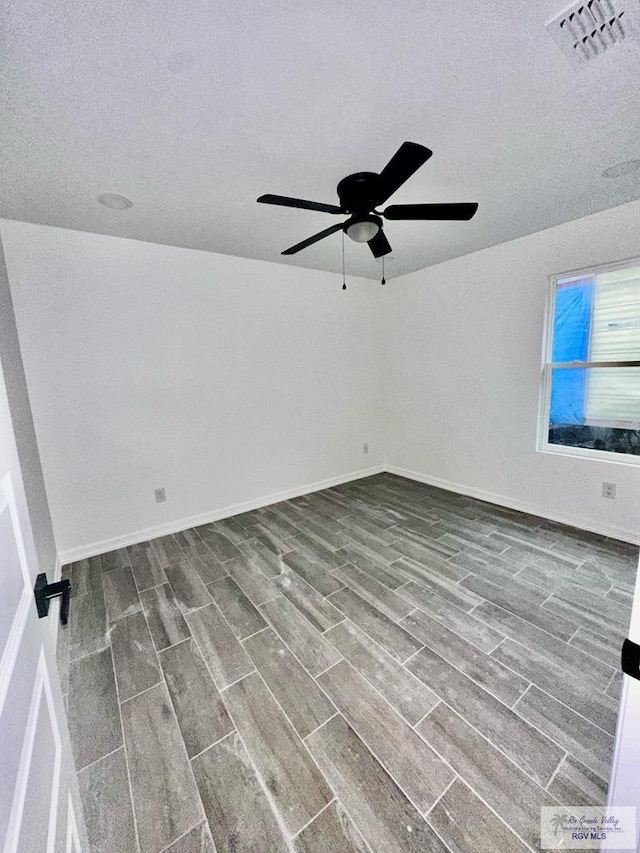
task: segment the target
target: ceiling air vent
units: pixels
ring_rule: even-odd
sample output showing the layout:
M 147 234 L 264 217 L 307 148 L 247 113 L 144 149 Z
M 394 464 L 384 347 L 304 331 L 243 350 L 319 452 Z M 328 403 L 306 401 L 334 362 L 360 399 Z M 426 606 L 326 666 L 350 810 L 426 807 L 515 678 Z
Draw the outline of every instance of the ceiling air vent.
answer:
M 576 3 L 547 23 L 546 28 L 571 62 L 575 65 L 583 65 L 596 59 L 615 46 L 634 36 L 637 30 L 637 0 L 590 0 Z

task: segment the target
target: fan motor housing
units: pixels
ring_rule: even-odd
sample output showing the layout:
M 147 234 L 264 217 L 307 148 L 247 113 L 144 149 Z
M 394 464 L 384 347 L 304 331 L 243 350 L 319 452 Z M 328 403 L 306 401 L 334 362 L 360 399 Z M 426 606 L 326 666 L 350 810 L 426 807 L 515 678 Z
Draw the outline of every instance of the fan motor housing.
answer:
M 347 212 L 357 215 L 365 214 L 372 210 L 380 201 L 380 177 L 378 173 L 361 172 L 347 176 L 338 183 L 337 190 L 341 207 Z

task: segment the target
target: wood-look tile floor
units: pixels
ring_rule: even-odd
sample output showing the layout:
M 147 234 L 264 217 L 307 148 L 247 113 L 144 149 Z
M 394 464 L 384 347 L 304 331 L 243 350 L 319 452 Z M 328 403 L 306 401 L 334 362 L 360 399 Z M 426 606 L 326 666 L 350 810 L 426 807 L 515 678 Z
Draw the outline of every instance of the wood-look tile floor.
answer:
M 385 474 L 319 492 L 66 566 L 73 588 L 70 623 L 60 636 L 59 657 L 81 794 L 92 850 L 108 853 L 277 853 L 497 853 L 538 850 L 540 806 L 605 803 L 621 679 L 617 670 L 619 650 L 628 625 L 637 561 L 636 547 Z

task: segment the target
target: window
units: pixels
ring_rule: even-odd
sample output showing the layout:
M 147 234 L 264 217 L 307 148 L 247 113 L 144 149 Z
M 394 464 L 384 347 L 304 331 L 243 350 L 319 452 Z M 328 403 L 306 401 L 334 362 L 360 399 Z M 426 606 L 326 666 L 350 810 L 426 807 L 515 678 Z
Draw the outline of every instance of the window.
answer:
M 544 372 L 544 407 L 542 449 L 579 455 L 598 456 L 640 463 L 640 261 L 557 277 L 552 282 L 546 362 Z

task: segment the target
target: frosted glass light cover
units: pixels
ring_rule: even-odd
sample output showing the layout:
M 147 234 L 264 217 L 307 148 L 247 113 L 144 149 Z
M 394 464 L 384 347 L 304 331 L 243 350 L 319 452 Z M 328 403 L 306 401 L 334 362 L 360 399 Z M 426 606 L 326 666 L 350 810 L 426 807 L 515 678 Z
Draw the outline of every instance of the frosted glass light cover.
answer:
M 366 220 L 364 221 L 354 223 L 347 228 L 347 235 L 356 242 L 361 243 L 367 242 L 373 238 L 379 231 L 379 225 L 371 220 Z

